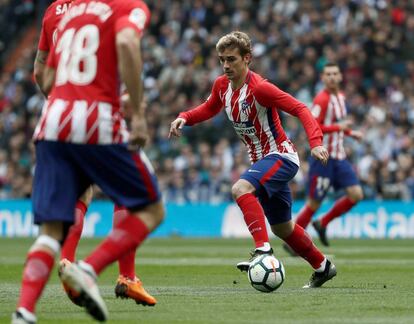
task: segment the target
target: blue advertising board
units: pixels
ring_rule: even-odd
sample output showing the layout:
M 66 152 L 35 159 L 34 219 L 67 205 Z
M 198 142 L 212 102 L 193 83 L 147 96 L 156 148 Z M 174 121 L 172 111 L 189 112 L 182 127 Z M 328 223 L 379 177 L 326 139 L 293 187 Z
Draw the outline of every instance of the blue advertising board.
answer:
M 328 228 L 328 237 L 352 238 L 414 238 L 414 202 L 388 201 L 362 201 L 344 216 L 334 220 Z M 166 204 L 167 215 L 165 221 L 151 235 L 155 237 L 179 236 L 186 237 L 249 237 L 241 212 L 236 204 L 219 204 L 215 205 L 203 204 L 188 204 L 184 205 Z M 0 204 L 0 237 L 18 237 L 35 236 L 38 232 L 38 227 L 33 225 L 33 217 L 30 200 L 2 200 Z M 91 237 L 102 237 L 107 235 L 112 227 L 112 217 L 113 205 L 106 201 L 97 201 L 92 203 L 88 211 L 82 236 Z M 304 203 L 299 201 L 294 203 L 293 212 L 297 213 Z M 331 203 L 327 202 L 322 206 L 319 216 L 329 209 Z M 313 229 L 309 227 L 309 234 L 314 235 Z

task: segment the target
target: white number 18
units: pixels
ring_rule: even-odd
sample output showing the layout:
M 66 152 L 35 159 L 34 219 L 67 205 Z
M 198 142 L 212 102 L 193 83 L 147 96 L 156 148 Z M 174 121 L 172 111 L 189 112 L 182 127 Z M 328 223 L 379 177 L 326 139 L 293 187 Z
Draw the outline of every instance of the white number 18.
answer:
M 73 28 L 66 30 L 59 40 L 56 48 L 56 52 L 61 54 L 56 74 L 56 85 L 60 86 L 70 82 L 76 85 L 86 85 L 92 82 L 96 76 L 97 70 L 97 61 L 96 52 L 99 46 L 99 31 L 96 25 L 85 25 L 77 31 Z

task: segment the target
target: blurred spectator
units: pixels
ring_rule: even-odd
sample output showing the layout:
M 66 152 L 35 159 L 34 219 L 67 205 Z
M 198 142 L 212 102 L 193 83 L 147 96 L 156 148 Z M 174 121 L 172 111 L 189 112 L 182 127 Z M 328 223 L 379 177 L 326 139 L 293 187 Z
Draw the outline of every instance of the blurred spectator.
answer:
M 209 0 L 173 0 L 167 1 L 147 0 L 152 12 L 150 32 L 143 40 L 144 70 L 144 84 L 149 105 L 147 111 L 151 141 L 146 149 L 156 169 L 165 200 L 183 203 L 203 201 L 213 203 L 231 200 L 230 187 L 249 163 L 245 149 L 239 143 L 223 113 L 199 127 L 184 128 L 184 137 L 177 141 L 167 141 L 168 125 L 182 109 L 199 104 L 208 97 L 212 81 L 222 72 L 213 47 L 221 35 L 235 29 L 240 29 L 251 35 L 254 43 L 254 56 L 251 68 L 262 74 L 282 89 L 288 91 L 307 104 L 320 89 L 319 74 L 324 64 L 329 61 L 337 62 L 344 72 L 344 87 L 348 102 L 348 109 L 358 128 L 365 131 L 365 140 L 361 143 L 351 142 L 348 153 L 358 170 L 365 197 L 372 199 L 414 199 L 414 2 L 402 0 L 342 0 L 338 1 L 260 0 L 217 1 Z M 34 164 L 30 139 L 44 100 L 31 81 L 32 68 L 36 44 L 32 44 L 15 63 L 17 67 L 12 73 L 2 73 L 0 80 L 0 198 L 26 197 L 30 195 L 31 172 Z M 34 4 L 44 6 L 46 1 L 14 0 L 0 0 L 0 72 L 5 65 L 5 53 L 18 41 L 19 32 L 34 15 Z M 303 130 L 297 121 L 283 113 L 282 120 L 288 134 L 296 144 L 301 160 L 301 168 L 292 184 L 292 193 L 297 198 L 304 198 L 309 149 Z

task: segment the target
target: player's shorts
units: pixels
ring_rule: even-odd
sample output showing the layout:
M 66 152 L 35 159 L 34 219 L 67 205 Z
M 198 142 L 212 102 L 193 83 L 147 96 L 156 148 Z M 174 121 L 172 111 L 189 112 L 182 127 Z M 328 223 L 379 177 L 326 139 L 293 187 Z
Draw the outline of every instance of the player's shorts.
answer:
M 296 174 L 299 168 L 297 164 L 277 154 L 271 154 L 251 165 L 249 169 L 242 174 L 240 178 L 245 180 L 252 184 L 256 189 L 256 193 L 264 210 L 270 225 L 288 222 L 291 218 L 291 214 L 292 198 L 288 183 Z
M 118 205 L 124 206 L 130 210 L 134 211 L 156 202 L 160 199 L 160 195 L 156 178 L 150 163 L 142 151 L 134 152 L 129 151 L 125 145 L 118 144 L 108 145 L 88 145 L 47 141 L 38 141 L 36 145 L 36 165 L 34 177 L 32 199 L 34 214 L 34 220 L 36 224 L 53 221 L 60 221 L 70 223 L 74 222 L 75 203 L 91 184 L 95 184 Z
M 328 192 L 331 186 L 332 186 L 335 191 L 359 184 L 359 181 L 351 164 L 348 160 L 329 159 L 327 165 L 325 166 L 319 161 L 311 157 L 310 160 L 308 193 L 309 197 L 318 201 L 322 201 Z

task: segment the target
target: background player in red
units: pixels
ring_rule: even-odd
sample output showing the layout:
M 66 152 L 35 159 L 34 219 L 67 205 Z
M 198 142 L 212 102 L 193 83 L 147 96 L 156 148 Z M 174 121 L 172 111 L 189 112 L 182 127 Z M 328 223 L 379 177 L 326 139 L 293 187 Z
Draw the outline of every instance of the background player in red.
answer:
M 204 103 L 188 111 L 179 114 L 178 118 L 171 123 L 169 136 L 180 136 L 180 131 L 184 125 L 193 125 L 211 118 L 220 112 L 223 107 L 236 132 L 247 147 L 252 164 L 232 187 L 232 194 L 243 213 L 246 224 L 255 242 L 256 248 L 251 257 L 261 254 L 272 254 L 265 224 L 265 214 L 270 224 L 273 232 L 287 243 L 300 255 L 311 264 L 315 271 L 306 287 L 318 287 L 336 275 L 335 266 L 316 248 L 308 234 L 291 220 L 291 207 L 292 201 L 288 183 L 295 175 L 299 167 L 299 158 L 294 146 L 287 137 L 282 127 L 278 114 L 279 109 L 298 117 L 304 126 L 310 143 L 312 156 L 324 163 L 328 160 L 328 152 L 322 145 L 322 131 L 306 106 L 250 70 L 248 66 L 252 58 L 251 41 L 249 36 L 241 32 L 233 32 L 222 37 L 215 46 L 225 74 L 215 80 L 211 94 Z M 247 271 L 249 264 L 249 260 L 236 265 L 240 270 Z
M 322 243 L 327 246 L 329 245 L 326 234 L 326 226 L 334 219 L 349 211 L 356 203 L 363 199 L 363 192 L 351 163 L 346 158 L 345 150 L 343 145 L 344 137 L 349 136 L 358 140 L 362 139 L 362 132 L 351 129 L 352 121 L 346 118 L 347 114 L 344 95 L 340 90 L 340 84 L 342 80 L 342 75 L 338 65 L 333 63 L 329 63 L 324 66 L 321 76 L 325 88 L 315 97 L 312 108 L 312 113 L 319 123 L 324 134 L 324 144 L 328 149 L 330 156 L 327 165 L 323 165 L 317 160 L 311 157 L 309 173 L 309 180 L 308 197 L 305 205 L 300 212 L 296 220 L 297 224 L 306 228 L 312 217 L 319 208 L 323 200 L 331 187 L 336 191 L 341 189 L 345 190 L 345 195 L 338 199 L 330 210 L 320 219 L 313 222 L 313 225 L 319 236 Z
M 46 97 L 49 95 L 46 91 L 43 77 L 47 58 L 51 47 L 56 41 L 58 24 L 62 17 L 69 9 L 74 0 L 57 0 L 48 7 L 43 18 L 38 48 L 34 65 L 34 73 L 35 79 L 39 87 Z M 135 269 L 135 250 L 118 260 L 119 270 L 119 275 L 115 289 L 115 293 L 117 297 L 134 299 L 137 303 L 152 306 L 156 304 L 156 299 L 145 290 L 140 279 L 136 276 Z M 75 215 L 75 222 L 69 229 L 61 253 L 62 262 L 73 262 L 75 258 L 76 249 L 81 236 L 84 222 L 84 218 L 93 196 L 93 190 L 90 186 L 76 204 Z M 114 225 L 123 218 L 126 212 L 125 208 L 118 206 L 114 206 Z M 122 98 L 123 107 L 129 106 L 129 96 L 125 93 Z M 69 296 L 74 303 L 77 303 L 76 299 L 72 299 L 71 292 L 64 287 Z
M 40 224 L 40 235 L 29 250 L 23 274 L 22 287 L 16 312 L 12 315 L 12 323 L 31 323 L 36 321 L 34 309 L 52 270 L 55 258 L 70 226 L 73 222 L 76 202 L 89 186 L 95 183 L 117 204 L 129 208 L 125 217 L 117 223 L 109 236 L 85 259 L 77 263 L 61 264 L 60 272 L 61 280 L 76 294 L 80 303 L 97 320 L 106 321 L 108 313 L 95 282 L 97 276 L 111 263 L 134 251 L 158 225 L 165 216 L 154 171 L 145 155 L 138 147 L 146 142 L 147 136 L 142 100 L 140 37 L 149 20 L 149 10 L 141 0 L 113 0 L 105 1 L 77 0 L 59 23 L 56 45 L 51 48 L 44 80 L 44 92 L 50 94 L 34 134 L 36 145 L 36 165 L 32 197 L 35 223 Z M 120 109 L 120 82 L 126 85 L 133 110 L 131 120 L 131 132 L 128 131 Z

